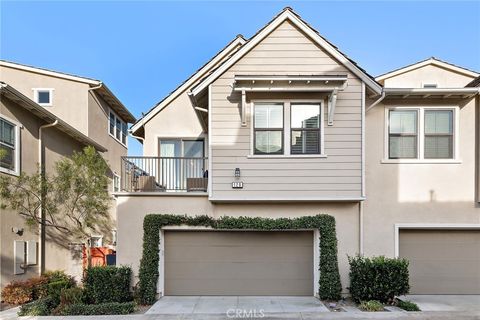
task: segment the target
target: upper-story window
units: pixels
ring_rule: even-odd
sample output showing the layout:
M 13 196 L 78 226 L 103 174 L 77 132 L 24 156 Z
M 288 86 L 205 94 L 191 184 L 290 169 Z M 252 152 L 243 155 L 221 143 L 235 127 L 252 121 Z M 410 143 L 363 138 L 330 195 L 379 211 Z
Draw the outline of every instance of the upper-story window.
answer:
M 419 108 L 394 108 L 388 110 L 388 159 L 411 159 L 422 160 L 455 159 L 455 129 L 456 108 L 449 108 L 421 107 Z
M 424 83 L 423 86 L 423 88 L 436 88 L 438 87 L 436 83 Z
M 320 104 L 291 104 L 291 154 L 320 154 Z
M 283 104 L 255 104 L 254 127 L 254 154 L 283 154 L 283 138 L 284 132 L 283 127 L 284 121 L 284 108 Z
M 112 111 L 110 111 L 109 118 L 109 134 L 124 145 L 128 144 L 127 143 L 128 129 L 127 124 L 123 121 Z
M 0 116 L 0 171 L 12 174 L 19 174 L 19 157 L 20 155 L 19 126 L 12 121 L 10 121 Z
M 279 155 L 288 156 L 311 155 L 322 155 L 322 116 L 322 106 L 320 102 L 313 103 L 290 101 L 286 101 L 281 103 L 254 103 L 253 110 L 254 117 L 253 122 L 253 155 Z
M 52 106 L 53 104 L 53 89 L 51 88 L 34 88 L 34 101 L 43 106 Z

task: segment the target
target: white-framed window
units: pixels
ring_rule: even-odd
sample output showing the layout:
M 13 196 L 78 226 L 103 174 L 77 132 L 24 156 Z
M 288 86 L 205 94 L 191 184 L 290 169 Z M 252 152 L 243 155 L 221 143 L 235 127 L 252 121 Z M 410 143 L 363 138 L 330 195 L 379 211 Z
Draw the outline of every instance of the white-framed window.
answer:
M 283 101 L 252 101 L 251 108 L 252 119 L 251 140 L 251 155 L 248 157 L 325 157 L 323 150 L 323 101 L 285 100 Z
M 121 179 L 119 175 L 115 173 L 113 173 L 113 180 L 112 182 L 113 192 L 119 192 L 120 190 L 120 185 Z
M 458 161 L 458 107 L 432 107 L 395 107 L 386 109 L 386 117 L 385 162 L 429 162 Z
M 90 237 L 90 247 L 94 248 L 97 247 L 102 247 L 103 243 L 103 236 L 94 235 Z
M 7 118 L 0 114 L 0 171 L 6 173 L 10 174 L 19 175 L 20 171 L 20 125 L 14 121 Z
M 439 86 L 435 83 L 423 83 L 423 88 L 436 88 Z
M 52 88 L 34 88 L 34 101 L 43 106 L 52 106 L 53 104 L 53 93 L 54 89 Z
M 109 134 L 114 138 L 121 143 L 126 146 L 127 144 L 128 128 L 127 123 L 122 120 L 111 110 L 110 109 L 109 116 Z

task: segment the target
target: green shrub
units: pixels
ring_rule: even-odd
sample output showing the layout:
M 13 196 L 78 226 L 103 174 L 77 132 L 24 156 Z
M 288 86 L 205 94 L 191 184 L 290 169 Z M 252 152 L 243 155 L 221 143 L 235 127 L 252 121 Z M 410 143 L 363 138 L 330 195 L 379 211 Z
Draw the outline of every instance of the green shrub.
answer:
M 145 217 L 143 227 L 144 228 L 142 257 L 140 263 L 138 296 L 141 304 L 151 304 L 155 302 L 157 289 L 159 256 L 158 252 L 159 238 L 159 231 L 162 227 L 172 225 L 206 226 L 216 229 L 240 229 L 263 230 L 285 230 L 308 229 L 318 229 L 320 234 L 319 295 L 321 299 L 330 300 L 340 300 L 341 287 L 337 257 L 337 244 L 335 224 L 335 219 L 328 215 L 305 216 L 296 218 L 280 218 L 276 219 L 255 217 L 224 217 L 217 219 L 204 215 L 193 217 L 182 215 L 160 215 L 152 214 Z
M 126 302 L 132 300 L 132 295 L 130 290 L 131 274 L 131 267 L 99 266 L 96 267 L 87 268 L 84 280 L 85 296 L 86 302 L 96 304 L 112 302 Z
M 384 310 L 383 305 L 381 302 L 375 300 L 371 300 L 369 301 L 365 301 L 360 304 L 359 307 L 361 310 L 371 312 L 383 311 Z
M 55 308 L 56 304 L 53 298 L 49 297 L 44 297 L 46 298 L 39 299 L 35 301 L 25 304 L 20 307 L 20 311 L 18 312 L 18 316 L 45 316 L 50 314 L 54 308 Z
M 48 296 L 52 298 L 57 304 L 60 303 L 60 298 L 62 290 L 66 289 L 71 287 L 71 283 L 67 281 L 63 280 L 57 280 L 59 281 L 52 282 L 48 284 L 48 288 L 47 293 L 48 291 Z
M 406 300 L 407 301 L 399 300 L 397 303 L 397 307 L 407 311 L 421 311 L 417 304 L 416 304 L 413 302 Z
M 59 315 L 112 315 L 129 314 L 135 311 L 135 302 L 127 302 L 125 303 L 106 303 L 89 305 L 85 304 L 74 304 L 65 306 L 60 312 Z
M 82 288 L 78 287 L 74 287 L 70 288 L 66 288 L 61 291 L 60 298 L 60 304 L 63 305 L 79 304 L 83 303 L 84 294 L 84 290 Z
M 43 277 L 47 278 L 49 283 L 60 281 L 64 281 L 68 283 L 69 283 L 69 287 L 72 287 L 76 285 L 76 283 L 73 277 L 69 275 L 67 275 L 64 271 L 58 270 L 54 270 L 56 271 L 46 271 L 43 275 Z
M 405 259 L 398 259 L 388 258 L 381 256 L 379 257 L 367 258 L 359 256 L 356 257 L 349 257 L 350 269 L 350 285 L 349 289 L 353 299 L 357 302 L 363 301 L 376 300 L 383 302 L 392 301 L 395 296 L 403 295 L 409 293 L 409 282 L 408 261 Z

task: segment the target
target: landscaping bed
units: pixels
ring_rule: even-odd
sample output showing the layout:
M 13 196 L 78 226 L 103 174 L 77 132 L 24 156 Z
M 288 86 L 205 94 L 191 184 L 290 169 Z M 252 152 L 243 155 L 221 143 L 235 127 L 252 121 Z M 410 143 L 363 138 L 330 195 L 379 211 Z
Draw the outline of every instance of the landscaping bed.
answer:
M 131 269 L 127 267 L 118 267 L 108 266 L 106 267 L 93 267 L 87 269 L 81 285 L 77 285 L 74 279 L 62 272 L 53 272 L 24 281 L 13 282 L 6 286 L 2 292 L 2 297 L 6 303 L 13 305 L 21 305 L 18 316 L 73 315 L 114 315 L 134 313 L 137 309 L 130 287 L 131 275 Z

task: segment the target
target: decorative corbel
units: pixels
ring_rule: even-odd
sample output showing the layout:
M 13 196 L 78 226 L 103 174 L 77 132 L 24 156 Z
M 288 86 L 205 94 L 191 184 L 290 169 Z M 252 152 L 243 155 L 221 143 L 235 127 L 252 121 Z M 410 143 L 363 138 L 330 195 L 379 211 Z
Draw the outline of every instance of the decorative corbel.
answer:
M 327 122 L 328 126 L 332 126 L 335 112 L 337 96 L 338 90 L 337 92 L 337 88 L 335 88 L 330 95 L 328 101 L 328 120 Z
M 246 94 L 245 90 L 242 90 L 241 95 L 242 95 L 241 102 L 241 126 L 244 127 L 247 125 L 246 116 Z

